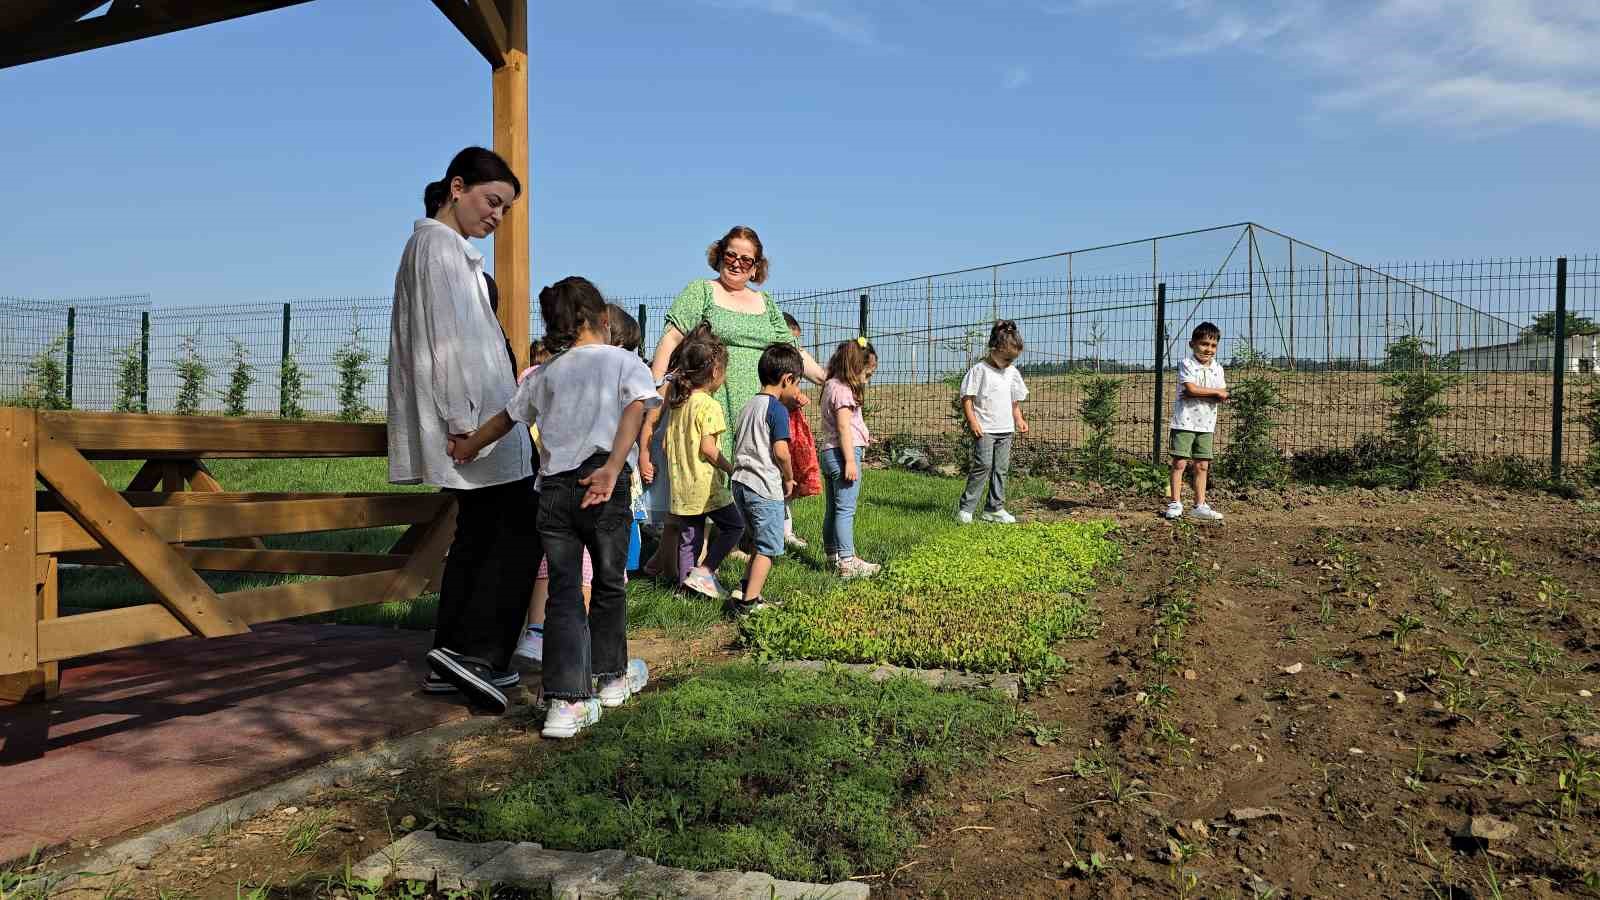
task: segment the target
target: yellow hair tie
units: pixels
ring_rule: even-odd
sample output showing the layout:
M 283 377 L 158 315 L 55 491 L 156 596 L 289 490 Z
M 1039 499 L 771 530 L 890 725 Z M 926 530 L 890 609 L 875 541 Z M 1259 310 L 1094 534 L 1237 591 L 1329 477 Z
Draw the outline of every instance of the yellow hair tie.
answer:
M 860 336 L 856 339 L 857 345 L 864 349 L 868 346 L 868 339 L 864 336 Z

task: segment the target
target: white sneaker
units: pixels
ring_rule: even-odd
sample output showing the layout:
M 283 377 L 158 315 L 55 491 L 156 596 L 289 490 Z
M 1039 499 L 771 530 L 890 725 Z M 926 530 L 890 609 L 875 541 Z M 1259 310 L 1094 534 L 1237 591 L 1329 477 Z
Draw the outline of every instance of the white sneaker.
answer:
M 515 657 L 527 663 L 542 664 L 543 632 L 541 628 L 537 630 L 530 626 L 526 628 L 514 652 Z
M 787 532 L 784 539 L 786 547 L 790 549 L 805 549 L 809 546 L 808 542 L 793 532 Z
M 1191 517 L 1198 519 L 1209 521 L 1223 521 L 1223 515 L 1215 510 L 1207 504 L 1201 504 L 1194 507 L 1190 512 Z
M 634 694 L 638 693 L 648 682 L 648 665 L 641 659 L 630 659 L 625 674 L 611 678 L 601 684 L 598 693 L 599 704 L 603 707 L 612 708 L 621 706 Z
M 574 701 L 551 700 L 548 705 L 546 718 L 541 734 L 546 738 L 571 738 L 583 729 L 598 722 L 601 715 L 601 705 L 598 700 L 591 698 L 586 700 Z
M 712 599 L 721 600 L 727 595 L 713 573 L 703 567 L 696 567 L 683 579 L 682 586 L 687 589 L 703 595 Z
M 835 564 L 836 570 L 840 577 L 847 579 L 869 577 L 877 574 L 881 569 L 881 565 L 868 562 L 858 557 L 840 557 Z
M 1181 517 L 1183 513 L 1183 505 L 1181 501 L 1169 501 L 1169 503 L 1162 514 L 1166 519 L 1177 519 Z
M 973 521 L 973 513 L 963 510 L 958 510 L 955 516 L 956 520 L 959 524 L 971 524 Z
M 1012 514 L 1005 510 L 1001 509 L 993 512 L 986 512 L 981 515 L 981 519 L 986 522 L 1001 524 L 1014 524 L 1018 521 Z

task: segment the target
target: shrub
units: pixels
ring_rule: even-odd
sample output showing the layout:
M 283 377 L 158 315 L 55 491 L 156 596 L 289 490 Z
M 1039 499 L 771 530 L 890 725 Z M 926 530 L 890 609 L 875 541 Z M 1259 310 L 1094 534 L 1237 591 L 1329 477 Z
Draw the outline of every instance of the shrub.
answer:
M 1583 472 L 1584 477 L 1591 485 L 1600 487 L 1600 377 L 1595 377 L 1590 379 L 1587 391 L 1582 401 L 1584 408 L 1580 421 L 1587 426 L 1589 441 Z
M 211 367 L 198 353 L 194 334 L 181 337 L 179 356 L 173 367 L 180 380 L 173 411 L 179 415 L 194 415 L 199 412 L 202 399 L 208 392 L 206 384 L 212 373 Z
M 248 349 L 238 338 L 228 338 L 232 347 L 231 365 L 228 386 L 224 394 L 224 410 L 226 415 L 235 417 L 247 415 L 249 411 L 248 404 L 249 391 L 255 382 L 254 367 L 249 361 Z
M 1239 485 L 1280 485 L 1287 477 L 1287 466 L 1283 455 L 1275 444 L 1276 414 L 1286 408 L 1273 381 L 1265 374 L 1250 374 L 1228 389 L 1231 435 L 1217 462 L 1217 474 Z
M 744 663 L 709 670 L 668 688 L 647 692 L 586 730 L 577 750 L 530 756 L 532 772 L 456 820 L 462 838 L 536 841 L 547 847 L 578 851 L 620 848 L 665 865 L 701 871 L 729 869 L 766 871 L 779 878 L 829 882 L 867 871 L 889 871 L 917 841 L 912 802 L 963 766 L 982 763 L 996 744 L 1019 728 L 1015 707 L 994 695 L 935 691 L 906 677 L 878 683 L 842 672 L 776 673 Z
M 146 412 L 141 401 L 144 390 L 144 368 L 140 343 L 135 341 L 123 349 L 118 356 L 115 385 L 116 397 L 113 409 L 118 412 Z
M 371 407 L 364 400 L 364 389 L 372 377 L 366 367 L 372 356 L 362 339 L 360 323 L 352 323 L 348 340 L 334 352 L 333 361 L 338 374 L 338 386 L 339 420 L 347 422 L 361 421 L 372 413 Z
M 60 358 L 65 346 L 65 336 L 59 336 L 31 358 L 27 366 L 28 380 L 24 386 L 19 405 L 45 410 L 64 410 L 70 408 L 66 395 L 65 368 Z
M 303 404 L 305 389 L 303 371 L 298 362 L 297 355 L 300 348 L 292 348 L 282 361 L 280 371 L 280 417 L 287 419 L 303 419 L 306 414 Z
M 1442 373 L 1429 367 L 1430 358 L 1424 349 L 1430 344 L 1415 336 L 1406 336 L 1389 349 L 1405 346 L 1405 353 L 1419 364 L 1416 368 L 1393 371 L 1382 378 L 1383 383 L 1396 391 L 1387 401 L 1390 407 L 1388 436 L 1391 464 L 1398 471 L 1404 486 L 1415 489 L 1437 483 L 1444 478 L 1443 460 L 1433 421 L 1450 409 L 1441 399 L 1444 392 L 1461 380 L 1459 375 Z
M 1090 435 L 1081 452 L 1082 468 L 1085 475 L 1091 478 L 1102 479 L 1113 478 L 1117 475 L 1113 431 L 1121 382 L 1114 378 L 1095 375 L 1084 382 L 1085 396 L 1079 407 L 1080 414 L 1090 429 Z
M 1087 635 L 1093 628 L 1090 611 L 1080 595 L 1093 585 L 1092 571 L 1116 558 L 1116 547 L 1106 537 L 1109 523 L 1055 523 L 996 528 L 959 529 L 929 540 L 892 562 L 881 578 L 841 586 L 818 595 L 799 594 L 740 623 L 743 636 L 759 658 L 824 659 L 847 662 L 886 662 L 914 667 L 959 668 L 974 671 L 1050 671 L 1062 665 L 1050 648 L 1062 638 Z

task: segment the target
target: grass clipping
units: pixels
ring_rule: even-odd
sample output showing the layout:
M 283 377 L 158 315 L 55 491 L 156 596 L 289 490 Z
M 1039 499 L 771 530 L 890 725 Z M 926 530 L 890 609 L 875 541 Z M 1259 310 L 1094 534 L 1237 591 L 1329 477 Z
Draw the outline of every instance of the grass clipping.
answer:
M 1095 624 L 1083 594 L 1093 586 L 1093 571 L 1117 558 L 1116 546 L 1107 538 L 1110 523 L 1092 522 L 961 528 L 939 536 L 894 559 L 881 578 L 845 583 L 823 594 L 790 596 L 783 604 L 745 618 L 740 627 L 743 638 L 759 658 L 810 659 L 891 664 L 920 668 L 955 668 L 978 672 L 1051 671 L 1063 664 L 1050 648 L 1061 639 L 1090 636 Z
M 1018 727 L 1014 705 L 994 694 L 939 692 L 905 677 L 878 683 L 837 670 L 821 674 L 771 672 L 756 664 L 722 666 L 669 688 L 646 692 L 627 708 L 609 712 L 569 751 L 536 755 L 532 777 L 477 805 L 456 830 L 478 840 L 538 841 L 548 847 L 584 851 L 618 847 L 666 865 L 705 871 L 728 868 L 764 871 L 781 878 L 824 881 L 890 868 L 916 843 L 914 798 L 959 767 L 986 759 L 992 747 Z

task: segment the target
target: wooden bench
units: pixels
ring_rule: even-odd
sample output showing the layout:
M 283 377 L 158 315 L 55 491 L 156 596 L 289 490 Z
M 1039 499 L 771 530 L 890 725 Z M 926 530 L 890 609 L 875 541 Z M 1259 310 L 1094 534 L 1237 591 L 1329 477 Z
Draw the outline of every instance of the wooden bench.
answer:
M 393 600 L 411 599 L 436 585 L 454 529 L 455 501 L 442 493 L 244 493 L 224 491 L 204 462 L 217 458 L 381 457 L 387 454 L 385 425 L 107 413 L 53 412 L 0 407 L 0 700 L 39 700 L 56 696 L 59 661 L 184 636 L 221 637 L 247 632 L 250 625 Z M 151 587 L 160 602 L 59 617 L 58 570 L 63 561 L 128 566 Z M 408 528 L 386 554 L 268 549 L 260 536 L 402 525 Z M 330 576 L 321 579 L 218 594 L 196 572 L 201 570 Z M 144 463 L 125 490 L 110 488 L 89 460 L 138 460 Z M 187 546 L 195 541 L 223 541 L 223 546 Z

